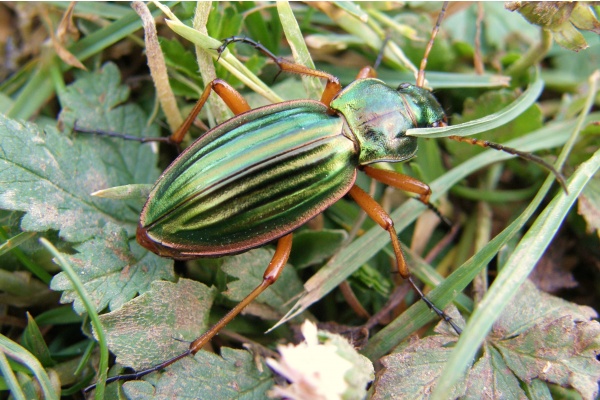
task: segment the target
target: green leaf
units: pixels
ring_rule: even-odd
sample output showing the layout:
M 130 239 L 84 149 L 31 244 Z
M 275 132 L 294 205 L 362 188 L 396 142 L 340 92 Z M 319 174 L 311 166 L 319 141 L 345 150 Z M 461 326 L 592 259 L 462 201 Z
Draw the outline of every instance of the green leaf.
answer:
M 453 115 L 453 124 L 460 124 L 486 117 L 501 110 L 509 105 L 519 97 L 517 93 L 507 90 L 500 90 L 485 93 L 476 99 L 470 98 L 465 101 L 464 107 L 462 115 Z M 542 128 L 542 115 L 538 105 L 534 104 L 517 117 L 513 119 L 508 123 L 478 135 L 478 139 L 494 141 L 495 142 L 504 142 L 524 135 L 537 129 Z M 456 157 L 459 162 L 465 161 L 482 152 L 483 148 L 447 140 L 446 145 L 448 150 Z
M 244 350 L 236 350 L 223 347 L 220 355 L 203 351 L 198 353 L 193 357 L 188 357 L 167 368 L 158 378 L 154 375 L 148 378 L 146 382 L 142 381 L 126 382 L 122 388 L 129 399 L 182 399 L 186 398 L 201 399 L 262 399 L 267 398 L 267 391 L 272 387 L 274 380 L 271 372 L 262 361 L 258 361 L 252 354 Z
M 516 377 L 508 372 L 506 364 L 497 350 L 490 346 L 484 344 L 483 351 L 483 355 L 474 365 L 469 374 L 469 379 L 464 399 L 470 399 L 493 398 L 500 399 L 504 398 L 517 399 L 525 399 L 527 398 Z
M 28 350 L 46 367 L 52 367 L 55 363 L 52 359 L 50 352 L 36 322 L 28 312 L 27 314 L 28 324 L 23 334 L 23 346 Z
M 595 398 L 598 392 L 597 382 L 600 378 L 600 363 L 595 359 L 600 349 L 600 324 L 592 319 L 598 315 L 591 308 L 577 305 L 539 291 L 528 280 L 521 287 L 517 295 L 501 315 L 483 347 L 484 351 L 460 382 L 452 388 L 449 397 L 474 398 L 527 398 L 521 387 L 523 383 L 529 385 L 536 379 L 550 383 L 574 387 L 585 398 Z M 457 338 L 448 329 L 447 325 L 442 322 L 435 328 L 437 334 L 420 339 L 415 338 L 399 346 L 392 354 L 381 359 L 384 369 L 380 372 L 374 385 L 375 398 L 386 398 L 394 393 L 402 393 L 403 397 L 422 398 L 436 386 Z M 421 373 L 427 367 L 428 374 Z
M 515 297 L 495 324 L 492 332 L 493 344 L 502 355 L 509 368 L 520 380 L 529 383 L 536 378 L 544 381 L 574 388 L 585 398 L 594 398 L 598 393 L 598 382 L 600 378 L 600 364 L 595 356 L 600 352 L 600 324 L 592 319 L 597 318 L 597 313 L 589 307 L 576 305 L 537 290 L 533 284 L 527 281 L 523 284 Z
M 135 253 L 129 248 L 129 239 L 124 229 L 109 222 L 101 231 L 99 235 L 75 247 L 78 253 L 71 255 L 64 255 L 79 276 L 88 294 L 94 303 L 96 311 L 101 311 L 108 306 L 111 311 L 117 309 L 137 295 L 148 291 L 152 282 L 160 279 L 174 280 L 173 261 L 143 250 L 138 244 L 133 244 Z M 62 272 L 54 276 L 50 287 L 57 291 L 63 291 L 61 302 L 66 303 L 73 302 L 74 310 L 80 314 L 85 311 L 80 299 L 74 290 L 66 274 Z
M 98 310 L 106 307 L 117 308 L 137 294 L 146 291 L 151 281 L 157 279 L 173 279 L 172 261 L 163 259 L 142 249 L 136 243 L 131 251 L 126 243 L 134 235 L 141 206 L 139 199 L 120 201 L 95 197 L 90 194 L 99 190 L 132 183 L 151 183 L 157 178 L 156 155 L 151 146 L 142 146 L 138 143 L 80 134 L 72 139 L 53 128 L 48 128 L 43 132 L 33 124 L 23 124 L 0 117 L 0 129 L 3 151 L 0 155 L 0 180 L 5 183 L 0 188 L 0 208 L 25 211 L 20 227 L 26 231 L 57 230 L 63 240 L 80 243 L 74 247 L 81 253 L 67 257 L 78 271 Z M 119 72 L 114 65 L 108 64 L 99 71 L 84 74 L 62 94 L 63 111 L 61 117 L 66 126 L 72 126 L 76 120 L 78 126 L 98 130 L 157 136 L 156 129 L 144 129 L 146 118 L 139 107 L 132 105 L 119 106 L 128 97 L 128 90 L 120 84 Z M 65 275 L 61 273 L 54 277 L 52 285 L 53 290 L 64 290 L 62 302 L 75 301 L 75 310 L 80 313 L 84 310 Z
M 0 352 L 10 358 L 18 361 L 32 371 L 37 380 L 46 399 L 59 399 L 60 388 L 54 386 L 47 372 L 36 358 L 24 348 L 9 339 L 0 333 Z M 0 362 L 0 371 L 6 368 L 8 363 Z M 1 371 L 7 375 L 11 375 L 10 371 Z M 21 387 L 25 389 L 24 385 L 22 383 Z M 30 397 L 28 398 L 36 398 L 37 396 Z M 19 373 L 19 375 L 26 376 Z
M 425 398 L 436 384 L 437 380 L 444 368 L 445 362 L 448 358 L 452 350 L 452 344 L 456 342 L 456 336 L 449 333 L 430 336 L 422 339 L 415 337 L 397 347 L 394 353 L 381 358 L 382 370 L 378 373 L 374 384 L 373 399 L 396 398 L 400 393 L 402 398 Z M 447 398 L 457 398 L 465 393 L 465 384 L 461 382 L 447 393 Z
M 264 273 L 275 252 L 271 249 L 259 248 L 242 254 L 225 258 L 221 270 L 229 275 L 238 279 L 227 284 L 227 291 L 223 293 L 230 300 L 238 302 L 244 298 L 262 282 Z M 264 291 L 257 299 L 246 308 L 245 312 L 273 320 L 279 318 L 289 310 L 291 297 L 302 290 L 302 283 L 299 279 L 293 267 L 288 264 L 282 272 L 278 280 Z
M 153 283 L 150 290 L 115 311 L 99 316 L 106 333 L 108 346 L 117 357 L 117 362 L 137 370 L 147 368 L 186 350 L 189 346 L 175 339 L 192 341 L 207 328 L 209 312 L 215 295 L 215 290 L 195 281 L 182 279 L 177 283 L 158 281 Z
M 346 231 L 342 230 L 326 230 L 315 231 L 309 230 L 302 231 L 295 235 L 292 248 L 292 252 L 290 256 L 290 262 L 295 268 L 300 269 L 323 262 L 335 254 L 347 237 Z
M 120 140 L 115 141 L 97 137 L 83 136 L 72 139 L 52 128 L 43 131 L 33 124 L 23 124 L 0 115 L 0 140 L 2 144 L 0 159 L 0 208 L 26 212 L 20 224 L 23 231 L 35 231 L 58 230 L 61 238 L 71 242 L 81 242 L 98 234 L 104 225 L 109 222 L 119 223 L 126 227 L 130 234 L 134 234 L 140 206 L 126 202 L 117 202 L 95 198 L 90 194 L 98 190 L 130 183 L 152 183 L 158 176 L 159 171 L 155 168 L 156 158 L 150 147 Z M 76 119 L 79 126 L 108 131 L 139 134 L 145 123 L 145 117 L 139 108 L 133 105 L 117 106 L 128 96 L 128 91 L 119 84 L 119 73 L 114 65 L 108 64 L 98 73 L 87 73 L 68 88 L 61 100 L 63 107 L 62 119 L 66 126 L 72 126 Z

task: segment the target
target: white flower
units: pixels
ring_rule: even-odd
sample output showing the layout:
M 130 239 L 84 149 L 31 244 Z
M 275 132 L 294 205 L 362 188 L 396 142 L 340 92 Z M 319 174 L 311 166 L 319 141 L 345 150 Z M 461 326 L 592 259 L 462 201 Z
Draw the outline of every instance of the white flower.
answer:
M 359 399 L 366 396 L 366 384 L 374 378 L 373 367 L 369 360 L 358 354 L 354 348 L 341 336 L 325 332 L 317 332 L 316 325 L 306 320 L 301 329 L 305 341 L 297 345 L 281 345 L 277 347 L 281 356 L 279 361 L 272 359 L 267 359 L 267 364 L 291 383 L 285 386 L 276 386 L 268 393 L 272 397 L 283 397 L 298 400 L 320 400 Z M 355 379 L 359 376 L 365 377 L 361 379 Z M 359 374 L 356 373 L 359 368 Z

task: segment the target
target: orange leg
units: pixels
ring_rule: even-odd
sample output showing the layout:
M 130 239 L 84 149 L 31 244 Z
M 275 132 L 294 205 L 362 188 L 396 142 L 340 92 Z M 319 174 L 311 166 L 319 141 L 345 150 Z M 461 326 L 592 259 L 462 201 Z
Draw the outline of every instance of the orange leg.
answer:
M 431 193 L 431 189 L 427 184 L 412 177 L 392 171 L 373 168 L 373 167 L 366 166 L 362 169 L 367 175 L 378 181 L 390 186 L 419 195 L 419 200 L 424 203 L 428 203 Z
M 188 350 L 162 363 L 145 370 L 130 374 L 116 376 L 109 378 L 106 382 L 107 384 L 116 381 L 120 381 L 136 380 L 148 374 L 162 369 L 187 356 L 196 354 L 207 343 L 222 329 L 238 315 L 242 310 L 271 285 L 277 281 L 287 262 L 291 251 L 292 241 L 292 234 L 288 234 L 278 240 L 276 250 L 263 276 L 263 281 L 245 298 L 231 310 L 218 322 L 202 335 L 193 341 L 190 345 Z M 91 390 L 97 385 L 92 385 L 83 390 L 86 392 Z
M 459 335 L 461 331 L 456 325 L 449 316 L 431 302 L 418 287 L 414 282 L 410 273 L 397 236 L 392 219 L 378 203 L 359 187 L 355 185 L 350 189 L 349 194 L 364 211 L 378 224 L 389 233 L 394 253 L 396 258 L 398 271 L 400 275 L 410 283 L 413 288 L 419 295 L 422 300 L 441 318 L 448 322 Z
M 177 145 L 182 141 L 185 134 L 189 129 L 206 102 L 212 90 L 220 97 L 233 112 L 237 115 L 250 110 L 250 107 L 242 95 L 226 82 L 220 79 L 215 79 L 207 85 L 207 86 L 191 112 L 182 124 L 169 138 L 170 142 Z
M 362 169 L 367 175 L 380 182 L 384 183 L 389 186 L 412 193 L 419 195 L 418 199 L 437 215 L 446 225 L 451 226 L 452 224 L 447 218 L 442 215 L 438 209 L 429 202 L 429 199 L 431 195 L 431 188 L 425 183 L 412 177 L 392 171 L 382 170 L 367 166 L 362 167 Z
M 230 311 L 216 324 L 200 337 L 193 341 L 190 345 L 189 353 L 195 354 L 211 339 L 249 304 L 266 289 L 278 279 L 289 258 L 292 245 L 292 234 L 288 234 L 278 240 L 276 250 L 263 276 L 263 280 L 260 285 L 256 287 L 253 291 Z
M 377 74 L 374 68 L 370 66 L 366 66 L 361 69 L 357 75 L 355 79 L 358 80 L 358 79 L 375 78 L 377 77 Z
M 323 93 L 320 101 L 324 104 L 329 107 L 331 101 L 334 97 L 341 89 L 341 85 L 338 78 L 326 72 L 313 69 L 295 63 L 275 55 L 261 44 L 245 37 L 240 37 L 234 36 L 224 40 L 222 45 L 216 50 L 220 55 L 230 43 L 241 42 L 251 45 L 268 57 L 272 59 L 279 68 L 281 72 L 285 71 L 286 72 L 309 76 L 313 76 L 319 78 L 327 79 L 326 87 Z

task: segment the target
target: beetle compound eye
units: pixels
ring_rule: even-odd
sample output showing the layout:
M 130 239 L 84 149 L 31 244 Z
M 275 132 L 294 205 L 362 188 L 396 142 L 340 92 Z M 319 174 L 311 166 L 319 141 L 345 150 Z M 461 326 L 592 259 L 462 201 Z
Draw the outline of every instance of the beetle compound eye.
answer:
M 408 83 L 402 83 L 398 86 L 397 90 L 401 90 L 406 89 L 412 86 L 412 84 Z

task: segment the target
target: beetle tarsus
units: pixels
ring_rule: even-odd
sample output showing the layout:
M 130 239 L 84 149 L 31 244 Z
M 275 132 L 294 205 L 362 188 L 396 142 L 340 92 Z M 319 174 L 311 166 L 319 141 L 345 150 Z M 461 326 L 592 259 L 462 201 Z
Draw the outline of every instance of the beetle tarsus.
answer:
M 161 370 L 170 365 L 190 355 L 194 354 L 190 348 L 184 352 L 168 360 L 144 370 L 128 374 L 119 375 L 108 378 L 105 382 L 107 384 L 118 381 L 125 381 L 138 380 L 144 376 L 157 371 Z M 86 393 L 94 389 L 97 385 L 97 383 L 87 387 L 83 389 L 83 392 Z
M 420 297 L 427 305 L 430 309 L 436 313 L 439 317 L 451 325 L 455 332 L 459 335 L 463 332 L 453 321 L 451 317 L 442 310 L 437 307 L 419 288 L 413 280 L 412 277 L 408 277 L 407 279 L 410 284 Z
M 446 216 L 444 216 L 436 206 L 429 202 L 422 201 L 419 197 L 413 197 L 417 200 L 421 201 L 429 210 L 433 211 L 440 220 L 449 228 L 451 228 L 453 224 L 452 223 Z

